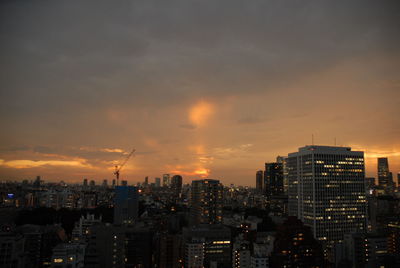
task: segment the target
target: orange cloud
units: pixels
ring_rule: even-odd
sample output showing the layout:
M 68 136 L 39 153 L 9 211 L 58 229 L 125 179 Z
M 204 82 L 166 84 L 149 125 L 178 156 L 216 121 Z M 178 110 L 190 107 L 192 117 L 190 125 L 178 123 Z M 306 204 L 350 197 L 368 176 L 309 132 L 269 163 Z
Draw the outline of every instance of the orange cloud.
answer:
M 210 173 L 210 170 L 209 169 L 201 168 L 199 169 L 194 171 L 194 174 L 199 175 L 204 178 L 204 177 L 208 177 Z
M 40 160 L 36 161 L 30 160 L 14 160 L 8 161 L 0 160 L 0 165 L 3 166 L 19 169 L 32 168 L 44 166 L 61 166 L 76 167 L 80 167 L 89 168 L 92 166 L 88 164 L 83 160 Z
M 189 113 L 189 119 L 192 124 L 198 127 L 204 126 L 208 120 L 214 112 L 214 107 L 211 103 L 203 101 L 200 101 L 190 108 Z
M 113 149 L 111 148 L 105 148 L 100 150 L 103 152 L 117 153 L 121 153 L 126 154 L 128 153 L 123 150 L 118 148 Z

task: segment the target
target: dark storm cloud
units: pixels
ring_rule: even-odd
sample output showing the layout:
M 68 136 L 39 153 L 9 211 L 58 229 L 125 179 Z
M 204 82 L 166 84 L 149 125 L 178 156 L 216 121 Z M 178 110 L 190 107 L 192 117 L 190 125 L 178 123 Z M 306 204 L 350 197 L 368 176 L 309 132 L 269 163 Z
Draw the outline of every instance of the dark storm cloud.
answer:
M 267 90 L 314 71 L 329 67 L 344 58 L 370 52 L 396 49 L 399 44 L 398 4 L 394 1 L 347 1 L 342 3 L 329 1 L 216 1 L 95 1 L 2 1 L 1 18 L 2 90 L 2 111 L 6 113 L 11 109 L 14 113 L 30 111 L 47 112 L 49 108 L 61 112 L 67 108 L 81 108 L 85 106 L 110 103 L 114 101 L 135 103 L 154 102 L 208 95 L 239 94 L 244 91 Z M 253 84 L 261 80 L 263 84 Z

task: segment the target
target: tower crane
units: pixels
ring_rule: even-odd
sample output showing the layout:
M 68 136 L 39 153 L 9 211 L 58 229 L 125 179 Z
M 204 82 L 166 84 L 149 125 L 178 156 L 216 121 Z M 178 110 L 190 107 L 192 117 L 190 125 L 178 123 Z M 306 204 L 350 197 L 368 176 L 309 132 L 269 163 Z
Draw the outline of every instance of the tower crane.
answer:
M 116 183 L 118 187 L 119 184 L 119 177 L 121 169 L 122 169 L 129 159 L 133 154 L 136 150 L 134 148 L 119 166 L 117 164 L 115 167 L 114 175 L 116 175 Z

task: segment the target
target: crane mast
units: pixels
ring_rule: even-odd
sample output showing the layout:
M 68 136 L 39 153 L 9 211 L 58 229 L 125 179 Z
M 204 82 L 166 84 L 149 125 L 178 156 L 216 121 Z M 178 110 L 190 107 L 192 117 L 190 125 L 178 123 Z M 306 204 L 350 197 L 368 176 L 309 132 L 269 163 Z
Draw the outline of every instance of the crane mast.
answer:
M 134 148 L 119 166 L 117 165 L 115 165 L 115 169 L 114 174 L 116 177 L 116 184 L 118 187 L 119 183 L 119 178 L 120 172 L 121 170 L 133 154 L 136 150 Z

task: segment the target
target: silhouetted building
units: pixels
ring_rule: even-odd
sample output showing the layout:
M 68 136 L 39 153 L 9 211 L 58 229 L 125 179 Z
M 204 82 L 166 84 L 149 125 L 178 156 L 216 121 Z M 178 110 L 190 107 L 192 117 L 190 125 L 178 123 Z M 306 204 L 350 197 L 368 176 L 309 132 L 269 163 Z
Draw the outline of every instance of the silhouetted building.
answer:
M 182 241 L 182 235 L 177 234 L 159 233 L 156 239 L 157 250 L 156 250 L 158 262 L 158 267 L 163 268 L 183 268 L 183 257 L 182 246 L 183 248 Z
M 155 179 L 155 187 L 159 188 L 160 186 L 161 188 L 161 179 L 157 177 Z
M 302 222 L 294 217 L 289 217 L 283 224 L 278 227 L 274 244 L 274 248 L 272 254 L 271 253 L 270 267 L 278 268 L 289 267 L 324 267 L 324 258 L 322 246 L 313 236 L 313 232 L 308 226 L 304 226 Z
M 200 224 L 214 224 L 222 222 L 222 216 L 223 194 L 223 187 L 219 180 L 205 179 L 203 180 L 196 180 L 192 181 L 191 194 L 191 224 L 195 225 Z
M 378 163 L 377 161 L 378 167 L 378 185 L 384 189 L 386 193 L 392 193 L 394 189 L 394 184 L 392 176 L 392 174 L 389 170 L 389 167 L 388 158 L 378 158 Z
M 114 224 L 131 224 L 137 219 L 138 215 L 138 201 L 139 197 L 137 188 L 132 186 L 115 186 L 114 213 Z
M 367 223 L 364 163 L 364 153 L 359 151 L 351 151 L 351 148 L 345 147 L 315 146 L 306 146 L 301 148 L 298 152 L 289 154 L 288 162 L 289 180 L 289 215 L 298 217 L 306 225 L 311 227 L 315 238 L 323 241 L 334 242 L 342 240 L 345 233 L 362 232 L 366 231 L 366 221 Z
M 96 225 L 91 227 L 90 235 L 85 253 L 85 268 L 100 268 L 121 267 L 125 267 L 125 247 L 126 243 L 125 238 L 125 234 L 126 228 L 122 226 L 102 225 Z
M 104 181 L 103 179 L 102 187 L 107 188 L 108 186 L 108 182 L 106 178 Z
M 0 232 L 0 267 L 10 268 L 15 267 L 23 267 L 24 263 L 24 244 L 25 240 L 24 240 L 23 236 L 16 234 L 12 232 Z
M 148 181 L 148 176 L 146 176 L 144 182 L 144 186 L 147 186 L 149 184 Z
M 181 193 L 182 187 L 182 180 L 183 182 L 182 176 L 178 175 L 174 175 L 171 179 L 171 187 L 176 194 L 177 194 Z
M 145 228 L 128 228 L 125 233 L 125 268 L 134 268 L 139 267 L 146 268 L 150 268 L 154 267 L 152 262 L 153 244 L 153 232 Z
M 270 199 L 274 196 L 279 196 L 283 194 L 284 193 L 283 176 L 283 165 L 284 164 L 275 162 L 273 163 L 265 163 L 264 180 L 264 184 L 265 192 L 266 196 Z
M 263 172 L 264 171 L 260 170 L 256 172 L 256 190 L 261 193 L 263 190 Z

